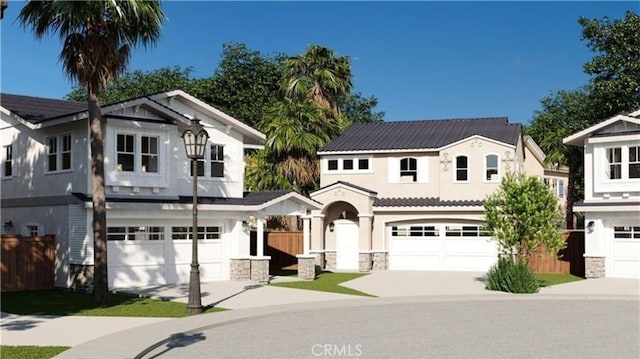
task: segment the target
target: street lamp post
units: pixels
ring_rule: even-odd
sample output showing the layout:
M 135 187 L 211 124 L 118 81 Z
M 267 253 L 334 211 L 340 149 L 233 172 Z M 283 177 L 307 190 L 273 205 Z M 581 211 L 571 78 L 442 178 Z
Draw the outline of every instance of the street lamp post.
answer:
M 200 278 L 198 258 L 198 254 L 197 235 L 198 231 L 197 220 L 197 162 L 204 158 L 207 142 L 209 137 L 208 134 L 200 124 L 198 118 L 192 118 L 190 127 L 184 131 L 182 136 L 185 146 L 186 155 L 191 160 L 193 183 L 192 227 L 191 235 L 192 245 L 192 256 L 189 286 L 189 293 L 187 307 L 187 313 L 201 313 L 203 309 L 201 301 Z

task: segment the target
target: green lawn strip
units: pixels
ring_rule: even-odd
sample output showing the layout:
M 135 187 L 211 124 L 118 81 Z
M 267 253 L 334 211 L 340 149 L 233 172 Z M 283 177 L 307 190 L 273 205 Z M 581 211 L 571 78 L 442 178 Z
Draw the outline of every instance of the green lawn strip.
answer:
M 583 280 L 583 278 L 569 274 L 545 273 L 534 273 L 541 287 L 546 287 L 566 283 Z
M 65 346 L 16 346 L 0 345 L 0 357 L 3 359 L 47 359 L 52 358 L 58 354 L 70 348 Z
M 2 311 L 20 315 L 52 315 L 65 316 L 70 315 L 87 316 L 142 317 L 184 317 L 189 315 L 186 311 L 186 303 L 181 303 L 147 298 L 143 298 L 111 293 L 109 299 L 109 305 L 105 307 L 94 307 L 91 302 L 91 294 L 54 289 L 50 290 L 22 292 L 9 292 L 1 294 L 1 301 Z M 224 308 L 212 307 L 205 307 L 205 313 L 210 313 L 225 310 Z
M 273 283 L 269 285 L 275 286 L 298 289 L 312 290 L 319 291 L 336 293 L 371 297 L 375 297 L 373 295 L 338 285 L 341 283 L 367 275 L 367 273 L 345 273 L 323 272 L 316 276 L 316 279 L 312 281 L 301 281 L 289 282 Z

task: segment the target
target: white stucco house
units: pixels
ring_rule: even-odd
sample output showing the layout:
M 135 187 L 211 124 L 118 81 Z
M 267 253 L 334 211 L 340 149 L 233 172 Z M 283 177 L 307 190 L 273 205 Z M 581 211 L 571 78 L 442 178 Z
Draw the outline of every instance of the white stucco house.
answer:
M 258 255 L 251 258 L 248 227 L 250 217 L 257 218 L 259 238 L 262 232 L 262 218 L 269 215 L 304 215 L 312 209 L 320 208 L 319 204 L 294 192 L 286 191 L 244 193 L 244 154 L 247 149 L 260 148 L 265 138 L 263 134 L 183 91 L 175 90 L 102 106 L 102 114 L 106 118 L 105 139 L 105 182 L 107 201 L 109 287 L 138 286 L 188 282 L 191 254 L 190 233 L 192 213 L 192 176 L 181 136 L 193 116 L 199 119 L 210 137 L 205 159 L 198 169 L 198 239 L 201 280 L 254 279 L 264 282 L 269 266 L 259 244 Z M 1 218 L 3 234 L 39 235 L 54 234 L 56 239 L 56 285 L 62 287 L 81 286 L 91 279 L 93 260 L 91 190 L 92 186 L 87 105 L 83 103 L 10 94 L 0 94 L 0 131 L 2 172 L 1 187 Z
M 584 200 L 574 205 L 574 210 L 585 214 L 585 275 L 592 278 L 607 277 L 640 278 L 640 110 L 629 114 L 615 116 L 565 138 L 563 143 L 584 148 Z
M 323 204 L 322 208 L 311 212 L 311 254 L 315 255 L 316 265 L 327 269 L 348 270 L 410 270 L 485 271 L 497 261 L 498 249 L 483 227 L 485 198 L 499 187 L 502 177 L 509 172 L 522 172 L 539 177 L 550 185 L 564 205 L 568 173 L 566 168 L 549 169 L 544 164 L 545 155 L 530 137 L 523 135 L 521 124 L 508 124 L 508 119 L 503 117 L 373 123 L 352 125 L 340 136 L 319 150 L 321 166 L 321 188 L 311 194 L 311 198 Z

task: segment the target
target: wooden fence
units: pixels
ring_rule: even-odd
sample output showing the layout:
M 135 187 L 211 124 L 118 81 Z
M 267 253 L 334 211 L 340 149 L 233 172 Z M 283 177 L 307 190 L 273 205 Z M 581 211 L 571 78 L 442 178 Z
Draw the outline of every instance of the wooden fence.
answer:
M 2 236 L 1 240 L 1 258 L 0 262 L 1 272 L 1 288 L 2 292 L 9 291 L 37 290 L 44 289 L 51 289 L 55 287 L 54 277 L 55 265 L 55 240 L 53 236 L 37 237 Z
M 583 254 L 585 249 L 584 240 L 584 231 L 570 231 L 563 234 L 568 247 L 559 252 L 557 256 L 548 253 L 545 248 L 541 248 L 529 258 L 529 266 L 534 272 L 541 273 L 553 273 L 570 274 L 582 277 L 585 275 L 585 263 Z
M 303 253 L 303 233 L 299 231 L 264 231 L 264 255 L 271 256 L 270 265 L 270 271 L 276 270 L 287 267 L 296 267 L 298 261 L 296 255 Z M 252 231 L 250 239 L 251 243 L 250 251 L 251 255 L 256 255 L 257 251 L 257 232 Z

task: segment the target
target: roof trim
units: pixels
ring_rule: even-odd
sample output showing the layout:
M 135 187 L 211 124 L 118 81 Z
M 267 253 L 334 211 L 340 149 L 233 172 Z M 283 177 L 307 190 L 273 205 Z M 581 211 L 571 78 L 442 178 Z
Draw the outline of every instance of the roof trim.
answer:
M 617 122 L 621 121 L 625 121 L 640 125 L 640 119 L 624 115 L 617 115 L 595 125 L 589 127 L 579 132 L 564 138 L 563 140 L 563 144 L 567 144 L 575 146 L 584 146 L 584 140 L 588 137 L 593 133 L 599 130 L 609 126 Z
M 309 194 L 312 197 L 314 197 L 332 190 L 337 187 L 346 188 L 352 190 L 356 192 L 372 198 L 377 196 L 377 192 L 367 189 L 363 187 L 352 184 L 348 182 L 342 181 L 338 181 L 323 187 Z
M 482 135 L 481 135 L 476 134 L 469 136 L 436 149 L 436 150 L 441 151 L 446 149 L 460 144 L 467 141 L 472 140 L 470 139 L 480 138 L 487 141 L 492 143 L 501 145 L 514 149 L 516 148 L 516 145 L 512 145 L 508 143 L 493 139 L 487 137 Z

